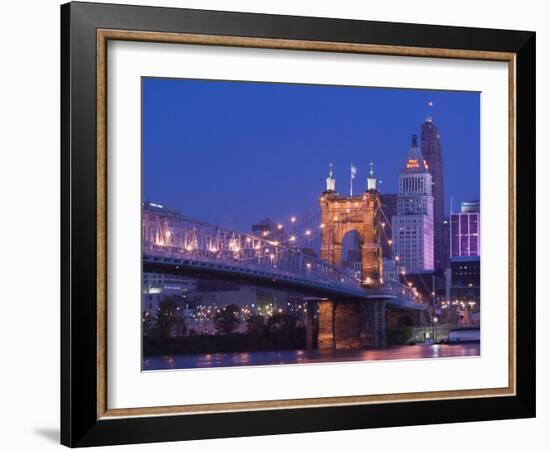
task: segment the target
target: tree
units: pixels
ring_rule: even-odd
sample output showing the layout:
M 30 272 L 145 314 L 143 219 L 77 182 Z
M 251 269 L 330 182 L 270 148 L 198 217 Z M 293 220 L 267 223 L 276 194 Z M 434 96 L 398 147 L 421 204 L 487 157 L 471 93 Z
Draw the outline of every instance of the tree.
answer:
M 150 311 L 147 310 L 143 312 L 142 321 L 142 327 L 143 335 L 146 336 L 150 336 L 154 334 L 154 321 L 152 315 Z
M 248 316 L 247 323 L 247 332 L 250 334 L 259 335 L 263 333 L 265 328 L 265 320 L 263 316 L 258 314 Z
M 180 297 L 174 296 L 167 297 L 159 303 L 159 309 L 156 322 L 156 334 L 160 337 L 169 337 L 178 320 L 178 309 L 180 302 Z
M 297 319 L 294 315 L 282 313 L 276 313 L 268 319 L 266 324 L 269 335 L 270 334 L 288 333 L 295 329 L 297 324 Z
M 228 304 L 224 309 L 217 313 L 214 319 L 215 323 L 215 327 L 218 334 L 225 334 L 223 335 L 231 334 L 236 327 L 239 322 L 239 318 L 238 316 L 240 309 L 237 305 L 233 304 Z

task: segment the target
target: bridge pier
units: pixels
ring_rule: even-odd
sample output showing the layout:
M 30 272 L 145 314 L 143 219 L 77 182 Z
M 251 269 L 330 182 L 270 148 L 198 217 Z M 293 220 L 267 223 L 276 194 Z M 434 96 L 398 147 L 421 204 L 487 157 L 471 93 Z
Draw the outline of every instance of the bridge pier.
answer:
M 386 301 L 382 299 L 367 300 L 369 301 L 360 302 L 360 311 L 362 327 L 361 340 L 362 347 L 367 347 L 382 348 L 386 346 Z
M 348 300 L 322 300 L 318 302 L 319 309 L 318 349 L 323 350 L 349 350 L 370 347 L 381 348 L 386 345 L 385 322 L 385 299 L 375 299 L 366 301 Z
M 355 300 L 340 300 L 334 302 L 334 346 L 336 350 L 350 350 L 359 349 L 361 346 L 360 336 L 361 332 L 360 309 L 359 302 Z
M 322 300 L 318 302 L 319 313 L 318 338 L 318 349 L 323 350 L 331 349 L 330 350 L 335 349 L 334 330 L 334 302 L 331 300 Z
M 314 311 L 314 302 L 307 302 L 306 307 L 306 351 L 313 351 L 314 339 L 314 317 L 313 319 Z

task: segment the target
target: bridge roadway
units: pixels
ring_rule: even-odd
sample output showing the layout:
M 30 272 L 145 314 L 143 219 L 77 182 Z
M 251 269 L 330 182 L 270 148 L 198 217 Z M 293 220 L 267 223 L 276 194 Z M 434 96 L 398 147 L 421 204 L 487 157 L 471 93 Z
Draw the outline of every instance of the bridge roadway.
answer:
M 143 253 L 143 270 L 192 276 L 215 276 L 216 278 L 273 288 L 286 289 L 308 296 L 310 301 L 324 298 L 366 300 L 385 299 L 387 308 L 402 310 L 425 310 L 425 305 L 413 301 L 403 294 L 404 287 L 398 286 L 385 286 L 381 288 L 370 288 L 364 287 L 355 279 L 342 275 L 339 279 L 335 278 L 333 270 L 329 275 L 329 280 L 313 273 L 301 273 L 297 274 L 280 268 L 261 266 L 237 260 L 233 261 L 194 255 L 190 253 L 184 253 L 180 256 L 156 255 Z

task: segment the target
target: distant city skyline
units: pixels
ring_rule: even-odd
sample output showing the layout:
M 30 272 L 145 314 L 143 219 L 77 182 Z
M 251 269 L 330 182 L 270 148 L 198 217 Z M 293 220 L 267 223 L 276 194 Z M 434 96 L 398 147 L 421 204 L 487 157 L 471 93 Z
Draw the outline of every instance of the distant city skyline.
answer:
M 398 192 L 399 172 L 407 156 L 411 134 L 420 134 L 421 125 L 429 114 L 440 131 L 445 172 L 446 211 L 449 215 L 449 197 L 453 195 L 455 203 L 479 199 L 479 93 L 400 89 L 150 78 L 143 78 L 143 198 L 177 209 L 185 216 L 244 231 L 264 217 L 280 220 L 309 211 L 318 206 L 318 198 L 323 190 L 330 161 L 333 165 L 337 192 L 349 194 L 351 164 L 357 168 L 354 184 L 355 194 L 365 190 L 370 161 L 374 162 L 379 191 L 383 194 Z

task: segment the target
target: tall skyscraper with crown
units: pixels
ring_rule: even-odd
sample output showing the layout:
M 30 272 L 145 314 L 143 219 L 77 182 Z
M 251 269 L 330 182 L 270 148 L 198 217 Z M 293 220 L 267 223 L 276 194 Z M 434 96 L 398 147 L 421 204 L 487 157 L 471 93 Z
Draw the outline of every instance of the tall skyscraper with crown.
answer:
M 434 199 L 432 193 L 432 175 L 418 145 L 417 136 L 413 135 L 411 144 L 406 161 L 400 173 L 399 180 L 399 191 L 397 199 L 397 214 L 392 219 L 392 234 L 394 249 L 394 253 L 399 260 L 399 264 L 409 271 L 434 270 Z
M 444 168 L 443 163 L 439 129 L 433 122 L 431 116 L 429 116 L 421 126 L 421 152 L 432 178 L 432 193 L 434 200 L 434 211 L 433 215 L 434 229 L 434 268 L 443 270 L 446 269 L 448 262 L 448 243 L 445 239 L 444 220 L 445 220 L 444 203 Z

